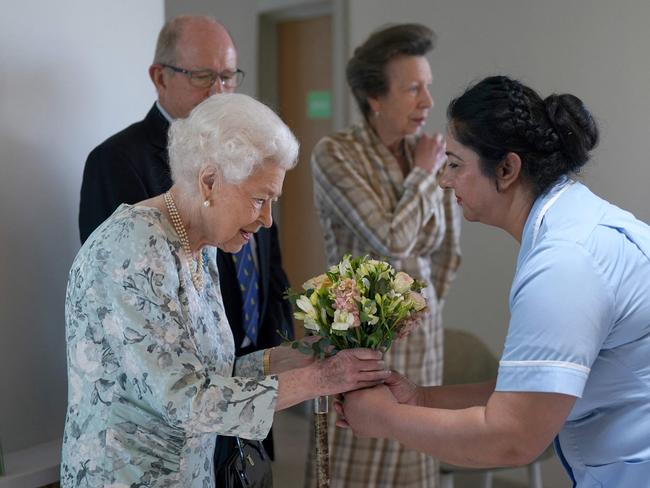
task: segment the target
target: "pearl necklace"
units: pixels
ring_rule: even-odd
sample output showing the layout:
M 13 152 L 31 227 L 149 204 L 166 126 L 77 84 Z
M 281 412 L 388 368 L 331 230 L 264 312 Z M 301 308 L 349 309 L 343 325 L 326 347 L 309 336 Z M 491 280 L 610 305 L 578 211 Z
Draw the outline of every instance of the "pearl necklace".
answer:
M 174 228 L 180 238 L 183 250 L 190 262 L 194 261 L 191 251 L 188 236 L 175 203 L 170 192 L 169 191 L 164 194 L 164 200 Z M 190 263 L 189 269 L 190 268 L 191 279 L 196 289 L 201 290 L 203 286 L 203 276 L 202 272 L 203 266 L 203 254 L 199 250 L 199 256 L 197 261 L 196 259 L 196 268 L 194 271 Z

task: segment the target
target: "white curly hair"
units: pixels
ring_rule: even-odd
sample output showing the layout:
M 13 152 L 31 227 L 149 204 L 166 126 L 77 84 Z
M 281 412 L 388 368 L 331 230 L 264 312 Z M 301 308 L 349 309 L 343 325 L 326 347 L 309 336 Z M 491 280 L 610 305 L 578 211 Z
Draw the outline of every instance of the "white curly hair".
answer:
M 287 170 L 293 168 L 297 162 L 299 144 L 291 131 L 275 112 L 260 102 L 244 94 L 215 94 L 196 106 L 187 118 L 175 120 L 170 127 L 168 148 L 173 181 L 188 189 L 195 187 L 199 173 L 203 168 L 211 166 L 217 169 L 227 183 L 240 183 L 248 177 L 257 166 L 268 160 Z

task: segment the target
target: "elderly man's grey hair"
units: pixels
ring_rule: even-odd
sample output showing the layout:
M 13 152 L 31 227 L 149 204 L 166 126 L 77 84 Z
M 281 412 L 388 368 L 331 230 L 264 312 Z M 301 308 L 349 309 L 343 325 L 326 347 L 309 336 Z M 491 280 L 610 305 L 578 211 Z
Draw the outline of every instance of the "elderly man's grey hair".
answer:
M 170 127 L 169 140 L 169 155 L 173 181 L 189 189 L 196 184 L 200 170 L 208 165 L 217 169 L 227 183 L 239 183 L 246 179 L 257 167 L 267 159 L 287 170 L 293 168 L 297 162 L 299 144 L 291 131 L 275 112 L 260 102 L 246 95 L 240 94 L 217 94 L 208 98 L 193 109 L 188 118 L 175 120 Z

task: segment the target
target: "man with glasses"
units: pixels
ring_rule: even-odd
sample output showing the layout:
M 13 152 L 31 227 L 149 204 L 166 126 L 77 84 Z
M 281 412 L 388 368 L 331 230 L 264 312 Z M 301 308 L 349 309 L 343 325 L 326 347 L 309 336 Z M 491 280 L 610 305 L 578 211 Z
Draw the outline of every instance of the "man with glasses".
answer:
M 172 185 L 167 150 L 167 132 L 172 119 L 187 117 L 194 107 L 214 93 L 232 93 L 243 80 L 244 72 L 237 68 L 237 54 L 232 40 L 226 29 L 212 18 L 200 16 L 179 16 L 166 23 L 159 35 L 153 64 L 149 68 L 149 75 L 157 90 L 158 99 L 143 120 L 110 137 L 91 152 L 86 162 L 82 182 L 79 221 L 81 243 L 122 203 L 132 204 L 165 193 Z M 289 285 L 282 267 L 276 224 L 269 229 L 262 227 L 241 254 L 233 255 L 218 251 L 217 259 L 226 314 L 232 329 L 238 356 L 277 345 L 283 340 L 277 332 L 293 338 L 291 307 L 282 295 Z M 250 275 L 257 277 L 255 282 L 244 282 L 243 274 Z M 264 445 L 272 456 L 272 443 L 269 437 Z M 242 300 L 248 294 L 249 301 Z M 249 267 L 241 265 L 248 261 Z
M 159 35 L 153 64 L 149 68 L 149 74 L 158 94 L 158 99 L 144 119 L 107 139 L 90 153 L 85 166 L 82 185 L 79 219 L 80 234 L 82 243 L 122 202 L 132 204 L 165 192 L 172 185 L 167 154 L 167 132 L 171 121 L 176 118 L 185 118 L 195 106 L 214 93 L 232 93 L 243 78 L 243 72 L 237 69 L 237 54 L 232 40 L 224 27 L 211 18 L 196 16 L 179 16 L 166 23 Z

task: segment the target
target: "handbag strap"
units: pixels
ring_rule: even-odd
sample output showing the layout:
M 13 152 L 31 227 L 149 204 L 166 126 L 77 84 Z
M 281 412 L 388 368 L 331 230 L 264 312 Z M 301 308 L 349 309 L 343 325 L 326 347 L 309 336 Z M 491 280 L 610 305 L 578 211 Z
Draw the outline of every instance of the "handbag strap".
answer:
M 245 461 L 245 457 L 243 449 L 243 447 L 241 439 L 237 436 L 238 437 L 235 437 L 236 446 L 238 450 L 242 463 L 246 462 Z
M 238 450 L 241 463 L 241 469 L 236 469 L 244 486 L 248 486 L 250 483 L 246 471 L 246 466 L 247 462 L 253 466 L 254 466 L 253 460 L 248 455 L 248 460 L 243 448 L 243 443 L 238 435 L 235 439 L 237 450 Z M 263 448 L 260 452 L 260 456 L 264 459 L 265 455 Z M 254 442 L 249 441 L 250 445 Z

